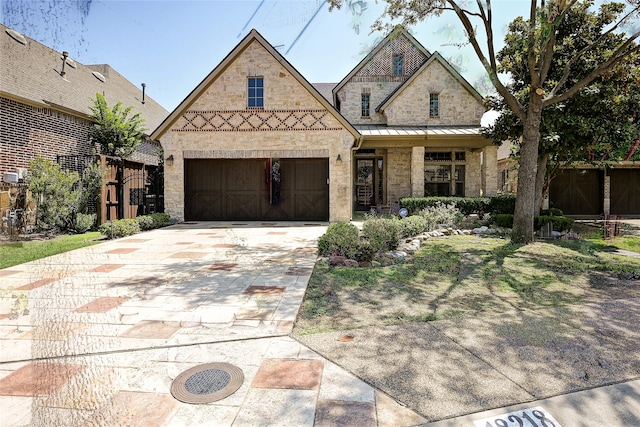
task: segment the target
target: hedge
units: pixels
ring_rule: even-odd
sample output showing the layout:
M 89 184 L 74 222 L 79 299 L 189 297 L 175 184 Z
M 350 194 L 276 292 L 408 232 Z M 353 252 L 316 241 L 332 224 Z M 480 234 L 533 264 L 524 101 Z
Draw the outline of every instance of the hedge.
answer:
M 400 200 L 401 206 L 407 209 L 411 214 L 415 214 L 428 207 L 432 207 L 439 203 L 449 204 L 454 203 L 461 213 L 465 215 L 476 214 L 481 215 L 489 211 L 490 203 L 491 198 L 479 197 L 407 197 Z
M 573 219 L 562 216 L 538 216 L 534 218 L 534 229 L 539 230 L 547 223 L 551 223 L 553 230 L 559 232 L 571 230 L 574 223 Z M 499 227 L 512 228 L 514 215 L 512 214 L 496 214 L 491 217 L 492 221 Z

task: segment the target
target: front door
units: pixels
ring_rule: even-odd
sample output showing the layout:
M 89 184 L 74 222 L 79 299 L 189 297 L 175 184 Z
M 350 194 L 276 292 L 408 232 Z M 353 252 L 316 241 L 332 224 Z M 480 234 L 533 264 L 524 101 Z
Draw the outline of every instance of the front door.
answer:
M 368 211 L 375 207 L 384 203 L 383 190 L 383 159 L 381 158 L 356 158 L 355 186 L 355 211 Z

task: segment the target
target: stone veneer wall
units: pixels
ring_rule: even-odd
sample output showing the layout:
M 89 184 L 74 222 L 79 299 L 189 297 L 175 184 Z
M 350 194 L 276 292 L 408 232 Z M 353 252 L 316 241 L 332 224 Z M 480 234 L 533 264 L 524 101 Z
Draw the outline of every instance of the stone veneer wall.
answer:
M 384 124 L 387 120 L 383 115 L 375 112 L 375 108 L 394 90 L 414 73 L 427 60 L 427 56 L 413 45 L 405 35 L 401 34 L 395 38 L 391 38 L 343 87 L 337 94 L 340 104 L 340 112 L 351 124 Z M 362 118 L 361 113 L 361 96 L 363 88 L 369 89 L 371 94 L 370 101 L 370 118 Z M 404 76 L 393 76 L 393 54 L 402 54 L 404 59 Z
M 397 96 L 384 111 L 389 126 L 418 126 L 457 125 L 479 125 L 485 110 L 482 104 L 439 62 L 434 61 L 425 69 L 405 88 Z M 429 115 L 429 102 L 431 93 L 439 93 L 439 117 L 433 119 Z
M 402 198 L 412 195 L 411 175 L 412 159 L 412 148 L 389 148 L 387 151 L 387 199 L 390 204 L 397 202 Z
M 497 163 L 497 155 L 498 147 L 494 145 L 490 145 L 485 147 L 482 152 L 482 174 L 483 196 L 487 197 L 496 196 L 498 188 Z
M 294 76 L 255 40 L 209 85 L 161 140 L 166 156 L 174 155 L 174 165 L 165 167 L 165 211 L 178 220 L 184 220 L 184 158 L 261 158 L 272 157 L 291 158 L 324 157 L 329 159 L 329 211 L 330 221 L 340 221 L 349 220 L 351 216 L 351 148 L 355 139 Z M 247 80 L 249 76 L 264 77 L 264 109 L 247 109 Z M 340 165 L 336 161 L 339 154 L 342 160 Z
M 472 152 L 474 151 L 466 151 L 465 156 L 466 161 L 465 170 L 465 197 L 478 197 L 481 195 L 482 185 L 482 163 L 481 165 L 482 156 L 480 151 Z

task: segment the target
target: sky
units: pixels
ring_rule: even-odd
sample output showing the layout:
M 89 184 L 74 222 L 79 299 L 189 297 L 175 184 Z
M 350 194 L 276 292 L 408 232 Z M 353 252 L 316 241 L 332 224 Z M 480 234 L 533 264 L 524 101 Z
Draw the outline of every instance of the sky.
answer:
M 184 0 L 2 0 L 2 23 L 58 51 L 68 51 L 73 59 L 83 64 L 98 64 L 107 63 L 135 85 L 146 83 L 146 93 L 171 112 L 225 57 L 254 27 L 311 83 L 337 83 L 352 70 L 385 34 L 371 31 L 371 24 L 384 12 L 383 2 L 360 0 L 346 0 L 342 10 L 329 11 L 329 6 L 322 0 L 281 1 L 277 0 Z M 444 15 L 421 23 L 410 29 L 415 38 L 431 52 L 438 51 L 483 95 L 489 94 L 491 86 L 481 65 L 470 46 L 460 46 L 464 41 L 464 34 L 454 15 Z M 494 0 L 494 31 L 499 50 L 509 22 L 517 16 L 527 13 L 528 0 Z

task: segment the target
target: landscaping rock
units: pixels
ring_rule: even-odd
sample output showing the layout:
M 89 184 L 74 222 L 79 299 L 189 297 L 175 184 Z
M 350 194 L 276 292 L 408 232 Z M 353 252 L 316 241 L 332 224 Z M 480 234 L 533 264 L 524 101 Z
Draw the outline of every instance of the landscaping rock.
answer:
M 359 267 L 359 265 L 358 261 L 350 259 L 346 259 L 344 262 L 344 266 L 349 267 Z
M 488 234 L 489 227 L 485 226 L 481 226 L 483 227 L 475 228 L 472 231 L 473 234 Z
M 362 261 L 358 263 L 359 265 L 359 267 L 364 267 L 364 268 L 368 267 L 372 267 L 373 263 L 374 262 L 366 261 Z
M 343 256 L 330 256 L 328 260 L 330 266 L 346 266 L 345 261 L 346 263 L 347 258 Z
M 396 259 L 404 260 L 406 258 L 407 254 L 407 252 L 401 251 L 392 251 L 391 254 L 392 257 Z

